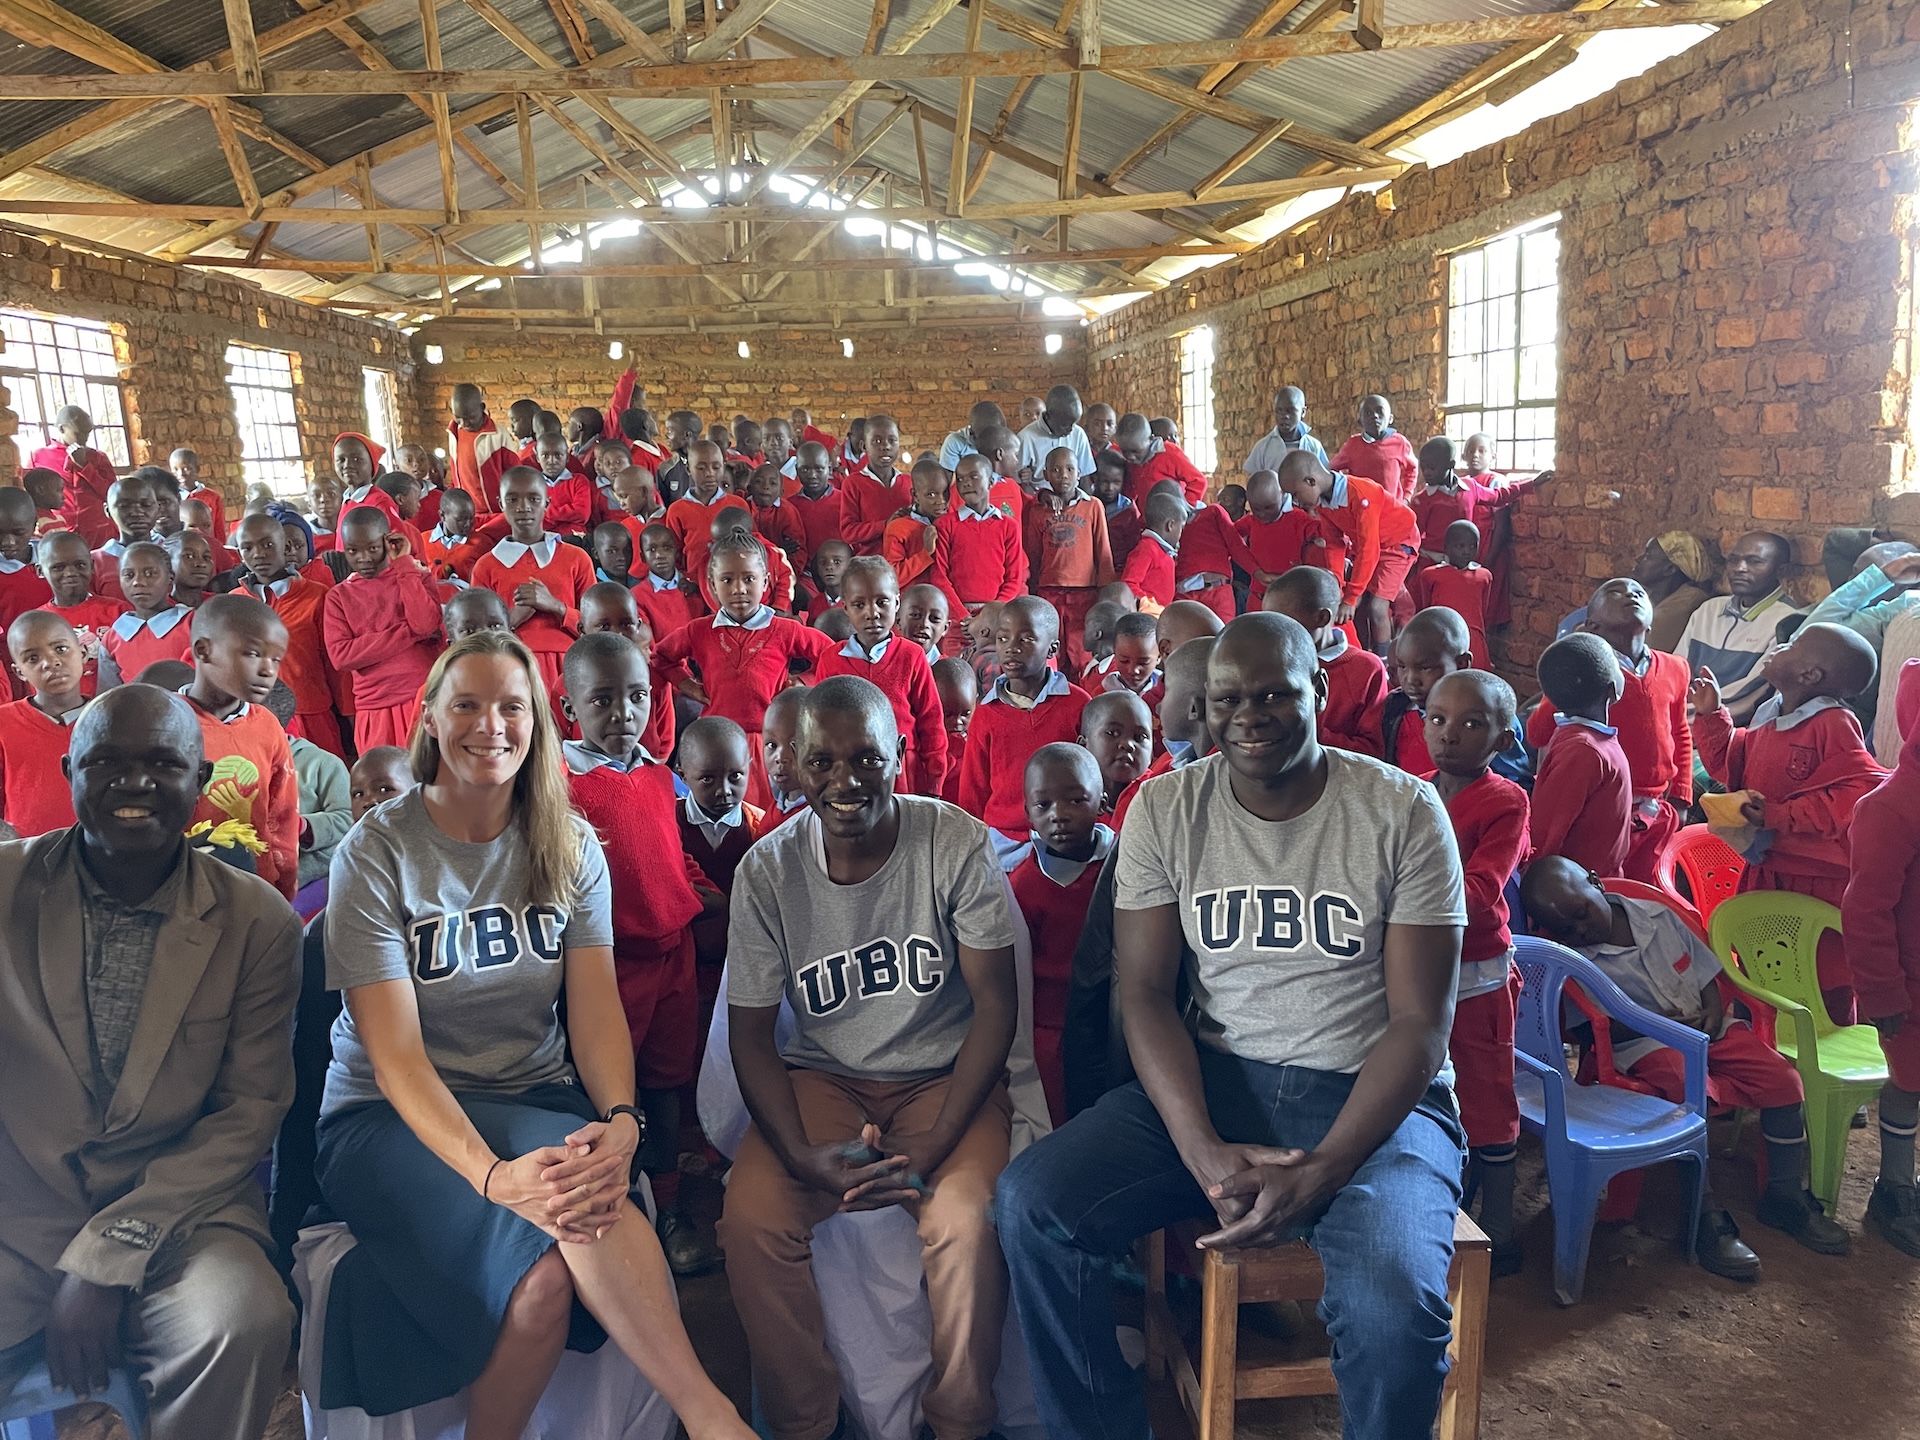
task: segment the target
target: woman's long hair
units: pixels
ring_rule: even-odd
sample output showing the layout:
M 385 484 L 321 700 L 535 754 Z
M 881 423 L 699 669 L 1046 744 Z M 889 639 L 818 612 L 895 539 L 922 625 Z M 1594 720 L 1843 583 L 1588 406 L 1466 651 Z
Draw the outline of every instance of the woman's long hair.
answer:
M 530 899 L 536 904 L 569 908 L 574 900 L 586 827 L 571 806 L 559 736 L 538 665 L 531 650 L 509 631 L 488 630 L 473 633 L 449 646 L 434 663 L 426 682 L 422 715 L 436 705 L 451 667 L 468 656 L 509 656 L 523 669 L 528 687 L 534 726 L 528 752 L 514 782 L 514 821 L 523 831 L 527 842 Z M 441 759 L 439 745 L 423 723 L 417 723 L 411 740 L 410 757 L 414 778 L 423 786 L 435 781 Z

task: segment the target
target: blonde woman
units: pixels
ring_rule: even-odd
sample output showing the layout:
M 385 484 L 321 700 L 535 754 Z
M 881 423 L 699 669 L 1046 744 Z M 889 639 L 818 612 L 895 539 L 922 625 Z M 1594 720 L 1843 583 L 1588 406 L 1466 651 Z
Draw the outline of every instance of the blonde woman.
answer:
M 671 1280 L 654 1231 L 626 1196 L 640 1134 L 631 1048 L 613 974 L 609 879 L 599 843 L 569 807 L 556 732 L 531 652 L 511 634 L 487 631 L 457 641 L 432 668 L 410 758 L 420 787 L 369 812 L 334 853 L 326 927 L 328 984 L 344 991 L 318 1129 L 317 1176 L 327 1203 L 360 1242 L 335 1271 L 327 1316 L 321 1405 L 391 1413 L 471 1388 L 467 1440 L 517 1440 L 566 1347 L 591 1350 L 610 1336 L 676 1410 L 693 1440 L 745 1440 L 751 1433 L 701 1369 L 678 1317 Z M 564 995 L 569 1022 L 563 1031 L 555 1007 Z

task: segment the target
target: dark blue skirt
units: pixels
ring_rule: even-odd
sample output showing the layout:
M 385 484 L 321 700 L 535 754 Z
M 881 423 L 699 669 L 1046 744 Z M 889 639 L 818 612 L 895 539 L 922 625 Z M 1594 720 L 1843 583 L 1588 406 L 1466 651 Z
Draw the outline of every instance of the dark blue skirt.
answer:
M 418 1139 L 389 1103 L 380 1101 L 337 1112 L 319 1122 L 316 1175 L 328 1208 L 349 1227 L 358 1242 L 333 1272 L 327 1308 L 319 1405 L 326 1409 L 358 1407 L 378 1417 L 455 1395 L 479 1376 L 490 1357 L 512 1290 L 555 1241 L 536 1226 L 481 1196 Z M 578 1086 L 553 1084 L 514 1096 L 456 1094 L 457 1101 L 496 1155 L 511 1159 L 539 1147 L 555 1145 L 598 1113 Z M 575 1300 L 567 1348 L 592 1352 L 607 1340 L 605 1331 Z

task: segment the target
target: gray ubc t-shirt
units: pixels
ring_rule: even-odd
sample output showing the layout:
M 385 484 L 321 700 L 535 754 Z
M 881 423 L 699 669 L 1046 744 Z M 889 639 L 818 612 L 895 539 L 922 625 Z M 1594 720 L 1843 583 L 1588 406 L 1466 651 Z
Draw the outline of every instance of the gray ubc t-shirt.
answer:
M 838 885 L 828 878 L 818 818 L 809 813 L 771 833 L 746 853 L 734 877 L 729 934 L 727 1003 L 745 1008 L 767 1008 L 789 999 L 796 1026 L 782 1057 L 793 1066 L 856 1078 L 917 1079 L 949 1070 L 972 1021 L 973 1002 L 958 962 L 958 945 L 989 951 L 1014 943 L 1006 890 L 983 824 L 956 807 L 931 798 L 900 795 L 900 831 L 893 853 L 879 871 L 858 885 Z
M 1119 912 L 1177 905 L 1190 954 L 1187 977 L 1199 1014 L 1199 1042 L 1243 1058 L 1339 1073 L 1357 1072 L 1388 1024 L 1381 948 L 1386 925 L 1465 926 L 1463 874 L 1447 813 L 1432 786 L 1378 760 L 1329 748 L 1326 791 L 1309 811 L 1287 822 L 1264 821 L 1248 812 L 1232 794 L 1226 761 L 1219 754 L 1145 783 L 1128 813 L 1116 853 L 1115 894 Z
M 564 951 L 613 944 L 609 877 L 600 844 L 584 827 L 575 901 L 570 908 L 535 905 L 528 896 L 528 848 L 518 825 L 489 843 L 456 841 L 434 825 L 418 788 L 368 813 L 338 846 L 332 860 L 325 930 L 328 987 L 341 989 L 409 977 L 413 981 L 426 1053 L 450 1091 L 510 1094 L 574 1078 L 555 1007 L 562 990 Z M 383 1098 L 349 1011 L 343 1010 L 332 1030 L 333 1057 L 326 1079 L 321 1113 Z

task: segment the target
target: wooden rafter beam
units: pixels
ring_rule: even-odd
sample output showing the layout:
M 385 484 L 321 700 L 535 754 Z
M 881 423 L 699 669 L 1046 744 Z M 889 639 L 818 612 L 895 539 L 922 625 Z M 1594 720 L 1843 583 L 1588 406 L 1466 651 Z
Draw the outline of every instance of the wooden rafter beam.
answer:
M 1068 74 L 1080 68 L 1072 48 L 1023 48 L 907 55 L 891 44 L 881 56 L 827 56 L 816 62 L 752 59 L 661 66 L 613 64 L 562 68 L 551 56 L 538 74 L 519 69 L 372 73 L 338 70 L 267 70 L 262 93 L 275 96 L 406 95 L 414 92 L 482 95 L 541 94 L 665 98 L 715 86 L 802 85 L 826 81 L 866 90 L 878 85 L 930 80 Z M 1255 131 L 1276 119 L 1160 78 L 1156 72 L 1225 62 L 1266 64 L 1305 57 L 1364 53 L 1351 31 L 1105 47 L 1099 73 Z M 1418 50 L 1529 41 L 1542 44 L 1557 37 L 1733 21 L 1760 7 L 1764 0 L 1694 0 L 1684 4 L 1503 16 L 1387 28 L 1382 51 Z M 72 75 L 0 74 L 0 100 L 61 101 L 103 98 L 200 99 L 243 94 L 231 72 L 179 72 L 156 74 Z M 934 0 L 934 13 L 943 16 L 958 0 Z
M 228 100 L 221 99 L 213 102 L 209 110 L 220 146 L 244 206 L 251 214 L 258 214 L 261 207 L 261 195 L 232 117 Z
M 233 67 L 242 88 L 257 93 L 262 87 L 261 58 L 248 0 L 222 0 L 231 50 L 234 57 Z
M 645 31 L 620 10 L 615 0 L 579 0 L 586 10 L 601 21 L 623 46 L 631 47 L 650 63 L 669 64 L 672 57 Z
M 968 156 L 972 133 L 972 120 L 977 81 L 970 76 L 961 81 L 958 104 L 955 111 L 947 190 L 949 213 L 964 216 L 968 173 Z M 984 19 L 984 7 L 979 0 L 971 0 L 966 37 L 966 50 L 970 53 L 979 51 Z
M 1381 48 L 1386 29 L 1384 0 L 1357 0 L 1355 38 L 1364 49 L 1375 50 Z
M 1290 130 L 1293 123 L 1282 119 L 1255 136 L 1196 186 L 1194 192 L 1197 198 L 1204 200 L 1237 172 Z
M 584 17 L 574 0 L 548 0 L 548 4 L 577 65 L 590 64 L 595 55 Z
M 741 0 L 708 35 L 688 45 L 686 57 L 690 63 L 720 58 L 740 45 L 777 5 L 780 0 Z

